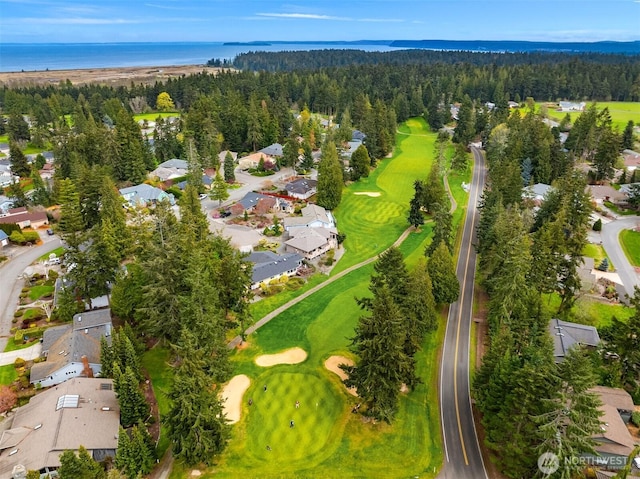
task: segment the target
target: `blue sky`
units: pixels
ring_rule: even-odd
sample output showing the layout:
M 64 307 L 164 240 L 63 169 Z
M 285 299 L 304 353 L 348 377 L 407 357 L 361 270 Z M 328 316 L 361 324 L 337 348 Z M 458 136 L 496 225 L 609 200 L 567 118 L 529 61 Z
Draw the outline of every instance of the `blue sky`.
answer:
M 201 41 L 309 40 L 411 39 L 585 41 L 613 40 L 618 41 L 640 40 L 640 0 L 354 0 L 293 1 L 289 2 L 250 0 L 0 0 L 0 42 L 36 43 L 45 42 L 79 43 L 86 42 Z

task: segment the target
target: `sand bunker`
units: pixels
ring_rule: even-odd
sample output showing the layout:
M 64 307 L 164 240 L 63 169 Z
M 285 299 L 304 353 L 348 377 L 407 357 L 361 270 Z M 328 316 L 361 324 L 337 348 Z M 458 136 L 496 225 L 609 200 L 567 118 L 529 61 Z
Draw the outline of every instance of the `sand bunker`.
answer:
M 244 394 L 250 385 L 250 380 L 248 376 L 244 375 L 236 375 L 224 386 L 220 395 L 224 402 L 223 405 L 223 409 L 226 414 L 228 421 L 232 424 L 240 421 L 242 400 Z
M 382 194 L 379 192 L 356 192 L 353 194 L 358 195 L 362 195 L 372 197 L 378 197 Z
M 337 355 L 328 357 L 324 364 L 327 369 L 332 372 L 339 376 L 341 380 L 345 380 L 347 378 L 347 374 L 338 366 L 341 364 L 345 364 L 349 366 L 353 365 L 355 363 L 353 361 L 345 357 Z M 357 392 L 356 388 L 352 387 L 347 389 L 348 393 L 354 396 L 357 396 Z
M 262 355 L 257 357 L 255 361 L 258 366 L 267 367 L 282 364 L 296 364 L 305 360 L 307 356 L 307 352 L 298 347 L 295 347 L 276 354 Z

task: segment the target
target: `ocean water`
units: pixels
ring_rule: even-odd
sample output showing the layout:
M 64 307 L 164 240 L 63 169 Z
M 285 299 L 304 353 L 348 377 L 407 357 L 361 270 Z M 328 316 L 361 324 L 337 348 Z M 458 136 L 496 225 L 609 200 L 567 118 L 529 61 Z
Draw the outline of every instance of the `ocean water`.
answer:
M 312 50 L 332 48 L 337 49 L 358 49 L 368 51 L 387 51 L 399 49 L 381 43 L 365 44 L 356 43 L 336 44 L 290 43 L 276 43 L 269 45 L 225 45 L 221 43 L 129 43 L 73 44 L 0 44 L 0 71 L 5 72 L 95 68 L 137 66 L 159 66 L 204 64 L 212 58 L 231 60 L 240 53 L 251 51 L 289 51 Z

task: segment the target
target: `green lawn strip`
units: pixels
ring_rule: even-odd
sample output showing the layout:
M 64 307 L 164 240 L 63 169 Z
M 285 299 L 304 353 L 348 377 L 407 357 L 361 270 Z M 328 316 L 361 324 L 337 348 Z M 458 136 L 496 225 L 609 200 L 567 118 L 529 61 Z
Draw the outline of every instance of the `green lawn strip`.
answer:
M 623 250 L 629 261 L 632 265 L 637 267 L 640 266 L 640 233 L 632 230 L 622 230 L 619 236 L 619 240 Z
M 598 244 L 588 243 L 583 250 L 583 255 L 590 258 L 594 258 L 594 266 L 597 267 L 602 261 L 606 257 L 609 263 L 609 270 L 614 270 L 614 267 L 611 261 L 608 257 L 602 245 Z
M 586 296 L 583 296 L 578 298 L 570 313 L 568 320 L 577 323 L 591 325 L 600 328 L 611 324 L 613 317 L 625 322 L 633 315 L 634 309 L 618 303 L 611 303 Z M 550 317 L 557 317 L 556 312 L 560 304 L 560 298 L 556 293 L 543 295 L 542 306 L 546 313 Z
M 43 310 L 40 308 L 29 308 L 24 311 L 24 312 L 20 319 L 30 319 L 36 316 L 41 315 L 43 314 Z
M 38 285 L 36 286 L 32 286 L 29 291 L 29 298 L 34 301 L 42 297 L 52 295 L 54 291 L 54 286 L 42 285 Z
M 7 143 L 8 145 L 9 141 L 8 134 L 3 134 L 5 135 L 0 135 L 0 143 Z
M 605 206 L 610 210 L 619 215 L 625 215 L 623 216 L 633 215 L 637 214 L 637 211 L 631 209 L 623 208 L 609 201 L 604 201 L 604 206 Z
M 596 106 L 599 112 L 606 107 L 608 107 L 612 120 L 612 125 L 618 128 L 621 133 L 630 119 L 636 124 L 640 124 L 640 103 L 636 102 L 597 102 Z M 559 121 L 563 119 L 568 112 L 561 112 L 550 109 L 548 111 L 548 116 L 554 120 Z M 572 123 L 575 122 L 576 118 L 582 113 L 578 112 L 569 112 Z M 590 104 L 592 103 L 587 103 L 587 108 Z
M 153 113 L 135 114 L 133 117 L 136 122 L 140 120 L 155 121 L 159 117 L 165 118 L 170 117 L 180 117 L 180 112 L 157 112 Z
M 22 341 L 16 343 L 14 335 L 8 338 L 7 344 L 4 350 L 6 352 L 14 351 L 24 349 L 32 346 L 36 343 L 32 341 L 26 343 L 22 343 Z M 27 333 L 30 339 L 37 337 L 42 337 L 42 331 L 40 331 L 36 336 L 30 335 Z
M 0 366 L 0 384 L 5 385 L 9 385 L 17 379 L 18 375 L 16 370 L 13 364 L 9 364 L 11 365 Z
M 48 260 L 50 256 L 52 253 L 56 255 L 56 257 L 61 257 L 64 253 L 66 248 L 62 247 L 58 247 L 46 253 L 39 257 L 37 261 L 43 261 Z
M 170 356 L 170 351 L 166 348 L 156 347 L 145 352 L 142 358 L 142 365 L 147 371 L 151 379 L 158 405 L 161 421 L 169 412 L 170 406 L 168 396 L 173 379 L 173 374 L 168 363 Z M 157 445 L 158 449 L 158 457 L 162 457 L 170 446 L 170 442 L 166 430 L 165 426 L 161 424 L 161 428 L 160 437 Z
M 341 205 L 334 211 L 338 229 L 347 235 L 344 245 L 346 253 L 331 273 L 334 274 L 375 255 L 389 247 L 408 226 L 407 215 L 409 202 L 414 193 L 413 184 L 416 179 L 425 179 L 428 175 L 436 134 L 430 132 L 424 120 L 415 118 L 398 127 L 400 131 L 411 135 L 396 134 L 396 146 L 392 158 L 379 161 L 377 167 L 368 178 L 364 178 L 354 183 L 344 190 Z M 368 192 L 381 193 L 377 198 L 361 194 Z

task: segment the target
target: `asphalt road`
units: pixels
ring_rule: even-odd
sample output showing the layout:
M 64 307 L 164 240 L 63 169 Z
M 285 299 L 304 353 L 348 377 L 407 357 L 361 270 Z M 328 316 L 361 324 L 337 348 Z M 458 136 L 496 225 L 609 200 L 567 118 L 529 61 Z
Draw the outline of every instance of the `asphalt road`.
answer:
M 478 217 L 477 207 L 485 180 L 484 158 L 480 149 L 471 148 L 474 158 L 474 169 L 469 194 L 469 200 L 456 272 L 461 287 L 459 300 L 450 306 L 442 356 L 439 388 L 440 392 L 441 419 L 445 450 L 445 463 L 439 477 L 445 479 L 481 479 L 487 476 L 479 446 L 472 411 L 470 396 L 469 371 L 470 335 L 473 307 L 473 296 L 476 262 L 476 253 L 474 247 Z
M 43 238 L 44 244 L 32 248 L 22 247 L 7 261 L 0 265 L 0 351 L 4 351 L 11 330 L 13 316 L 19 297 L 20 292 L 23 285 L 23 280 L 19 278 L 27 267 L 41 256 L 52 250 L 61 246 L 61 240 L 56 236 Z
M 615 220 L 604 224 L 601 233 L 603 247 L 613 264 L 623 284 L 628 295 L 633 298 L 635 285 L 640 287 L 640 279 L 634 268 L 629 262 L 625 254 L 619 241 L 619 236 L 621 231 L 627 229 L 633 229 L 640 225 L 640 217 L 636 216 L 622 216 Z

